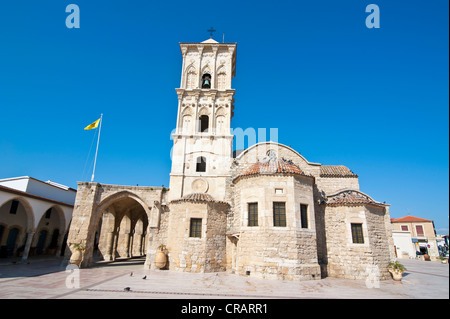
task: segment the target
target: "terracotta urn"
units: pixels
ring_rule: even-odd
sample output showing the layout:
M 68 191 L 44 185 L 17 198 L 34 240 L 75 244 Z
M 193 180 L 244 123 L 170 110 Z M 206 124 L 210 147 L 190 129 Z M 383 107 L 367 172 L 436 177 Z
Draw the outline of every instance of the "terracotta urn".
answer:
M 167 257 L 165 251 L 165 246 L 163 245 L 162 244 L 159 248 L 159 250 L 156 255 L 155 258 L 155 266 L 159 269 L 161 269 L 165 267 L 167 262 Z
M 401 281 L 402 279 L 403 271 L 395 269 L 389 269 L 389 273 L 390 272 L 392 276 L 395 281 Z
M 82 250 L 80 249 L 75 249 L 75 250 L 72 254 L 70 258 L 70 263 L 75 265 L 79 267 L 82 261 Z

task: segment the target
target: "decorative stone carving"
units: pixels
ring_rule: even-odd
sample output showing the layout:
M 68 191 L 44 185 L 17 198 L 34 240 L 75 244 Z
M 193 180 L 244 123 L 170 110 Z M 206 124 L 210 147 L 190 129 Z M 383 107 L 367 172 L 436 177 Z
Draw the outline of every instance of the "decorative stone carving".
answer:
M 197 179 L 193 181 L 191 186 L 192 192 L 197 193 L 206 193 L 209 187 L 209 185 L 207 181 L 203 179 Z

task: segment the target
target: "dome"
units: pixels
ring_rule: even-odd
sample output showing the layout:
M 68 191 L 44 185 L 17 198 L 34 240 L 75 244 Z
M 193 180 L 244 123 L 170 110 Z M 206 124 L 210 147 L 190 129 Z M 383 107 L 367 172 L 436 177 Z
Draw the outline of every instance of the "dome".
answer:
M 213 197 L 211 195 L 204 193 L 192 193 L 182 197 L 182 200 L 191 201 L 215 201 Z
M 378 202 L 374 200 L 369 196 L 359 191 L 351 189 L 345 189 L 333 194 L 327 196 L 326 204 L 329 206 L 352 205 L 371 205 L 383 207 L 387 205 L 386 204 Z
M 251 166 L 241 174 L 237 177 L 256 175 L 261 174 L 291 174 L 307 176 L 299 167 L 290 160 L 287 160 L 283 158 L 279 159 L 272 153 L 267 157 Z

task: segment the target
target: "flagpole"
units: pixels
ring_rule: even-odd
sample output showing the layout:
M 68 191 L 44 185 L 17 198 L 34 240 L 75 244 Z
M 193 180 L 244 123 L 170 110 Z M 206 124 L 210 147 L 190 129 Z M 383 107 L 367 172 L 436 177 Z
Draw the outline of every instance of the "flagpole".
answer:
M 95 171 L 96 165 L 97 156 L 99 143 L 101 130 L 102 120 L 102 118 L 103 114 L 101 114 L 100 122 L 99 127 L 99 131 L 97 145 L 96 150 L 94 163 L 93 172 L 91 179 L 91 182 L 93 182 L 94 178 Z

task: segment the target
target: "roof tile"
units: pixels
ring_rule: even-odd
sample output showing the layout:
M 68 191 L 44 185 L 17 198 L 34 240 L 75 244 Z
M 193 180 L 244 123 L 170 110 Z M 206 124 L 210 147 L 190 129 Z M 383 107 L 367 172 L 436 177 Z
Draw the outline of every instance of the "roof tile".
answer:
M 391 218 L 391 222 L 432 222 L 432 220 L 421 218 L 409 215 L 407 216 L 406 216 L 398 218 Z
M 386 205 L 383 203 L 377 202 L 367 195 L 359 191 L 353 190 L 345 190 L 336 194 L 328 196 L 326 204 L 330 206 L 353 205 L 363 205 L 367 204 L 383 207 Z
M 320 168 L 320 176 L 323 177 L 358 177 L 358 175 L 354 174 L 350 169 L 343 165 L 322 165 Z
M 287 160 L 283 158 L 279 159 L 275 156 L 272 156 L 256 163 L 251 166 L 241 174 L 238 176 L 245 176 L 261 174 L 275 174 L 279 173 L 284 174 L 289 174 L 306 175 L 299 167 L 290 160 Z

